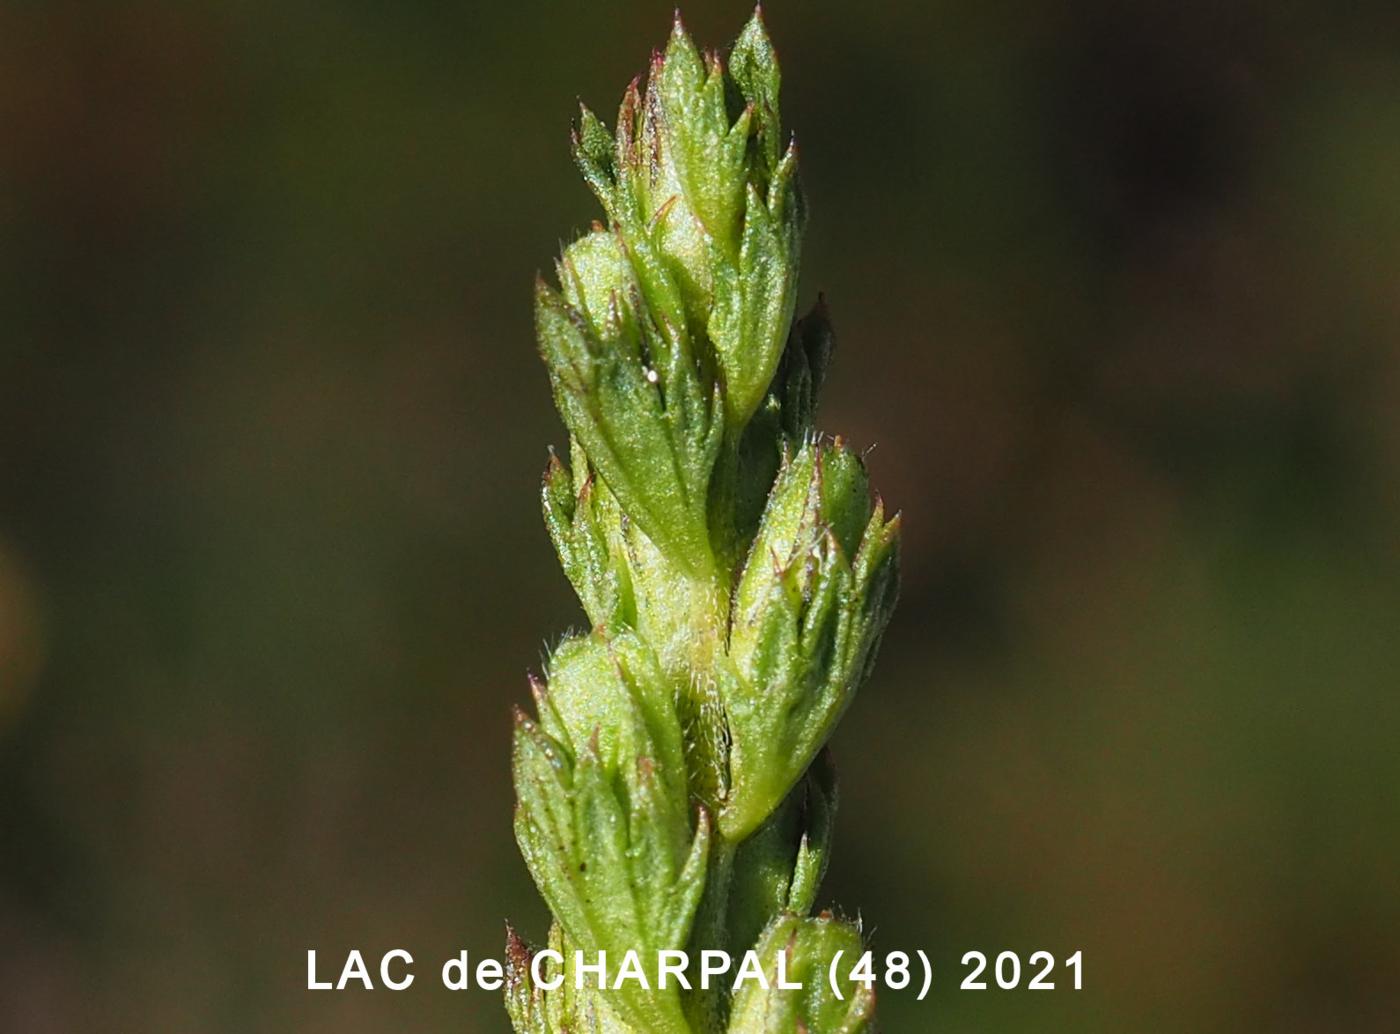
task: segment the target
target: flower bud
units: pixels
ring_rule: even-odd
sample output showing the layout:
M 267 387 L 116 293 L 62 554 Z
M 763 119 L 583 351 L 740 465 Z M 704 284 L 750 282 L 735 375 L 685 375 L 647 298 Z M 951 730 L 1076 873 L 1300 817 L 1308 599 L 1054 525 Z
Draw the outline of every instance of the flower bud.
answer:
M 555 380 L 561 412 L 623 504 L 654 539 L 680 533 L 651 512 L 665 493 L 679 487 L 688 502 L 701 500 L 714 455 L 700 451 L 709 461 L 671 482 L 652 480 L 658 469 L 600 447 L 608 436 L 589 427 L 587 394 L 595 380 L 568 374 L 587 350 L 566 326 L 579 316 L 599 342 L 613 342 L 641 361 L 641 375 L 659 389 L 663 412 L 688 407 L 706 411 L 703 419 L 680 411 L 670 417 L 676 455 L 684 437 L 706 442 L 712 401 L 718 400 L 726 431 L 735 442 L 762 402 L 780 362 L 792 319 L 805 206 L 798 183 L 796 148 L 779 153 L 778 66 L 761 19 L 756 13 L 734 48 L 732 76 L 717 55 L 701 56 L 678 19 L 665 51 L 653 57 L 644 92 L 635 80 L 624 94 L 614 135 L 585 107 L 573 134 L 575 161 L 609 216 L 607 231 L 597 230 L 567 248 L 559 269 L 565 305 L 537 303 L 541 347 Z
M 694 571 L 708 571 L 712 564 L 707 525 L 708 482 L 722 438 L 717 387 L 710 389 L 700 382 L 682 339 L 662 333 L 641 306 L 635 284 L 607 284 L 606 276 L 625 268 L 607 258 L 607 247 L 590 237 L 589 246 L 560 263 L 568 285 L 563 296 L 540 281 L 536 294 L 536 326 L 541 352 L 549 369 L 558 407 L 566 425 L 630 517 L 679 564 Z
M 598 992 L 595 985 L 581 979 L 576 967 L 575 944 L 569 940 L 557 922 L 551 926 L 547 947 L 558 957 L 546 956 L 538 961 L 540 984 L 535 981 L 531 971 L 537 954 L 508 925 L 505 961 L 505 995 L 507 1010 L 517 1034 L 637 1034 L 637 1029 L 620 1020 L 611 1003 L 617 996 L 611 992 Z
M 780 803 L 822 747 L 867 672 L 897 597 L 898 518 L 885 522 L 882 504 L 870 500 L 867 477 L 861 459 L 837 441 L 831 445 L 808 443 L 785 462 L 777 477 L 735 595 L 729 656 L 740 677 L 724 701 L 731 739 L 729 795 L 718 818 L 727 837 L 742 839 Z
M 801 1031 L 859 1034 L 870 1029 L 876 1008 L 874 988 L 853 981 L 848 977 L 864 950 L 860 930 L 853 924 L 825 915 L 810 919 L 787 914 L 776 917 L 763 933 L 756 946 L 766 977 L 767 989 L 758 980 L 744 985 L 735 996 L 728 1029 L 729 1034 L 792 1034 Z M 838 968 L 839 997 L 831 991 L 830 966 L 838 951 L 843 953 Z M 779 987 L 779 954 L 783 957 L 781 974 L 794 988 Z
M 539 722 L 517 713 L 513 768 L 519 801 L 514 822 L 518 844 L 539 889 L 567 936 L 586 952 L 604 951 L 618 959 L 631 949 L 652 960 L 660 950 L 685 946 L 705 882 L 710 834 L 708 814 L 701 810 L 692 836 L 680 727 L 671 692 L 647 646 L 628 632 L 611 639 L 598 634 L 567 641 L 554 655 L 548 686 L 535 684 Z M 609 997 L 618 1014 L 638 1030 L 689 1034 L 674 984 L 666 991 L 630 984 Z

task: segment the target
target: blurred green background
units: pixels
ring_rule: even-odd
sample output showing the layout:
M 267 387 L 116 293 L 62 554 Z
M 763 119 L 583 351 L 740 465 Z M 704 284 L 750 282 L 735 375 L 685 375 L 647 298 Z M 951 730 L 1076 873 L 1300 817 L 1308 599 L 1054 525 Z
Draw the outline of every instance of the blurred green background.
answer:
M 862 913 L 879 949 L 925 947 L 940 968 L 932 1001 L 882 997 L 889 1031 L 1393 1031 L 1400 984 L 1400 26 L 1394 5 L 1257 4 L 771 3 L 766 14 L 784 60 L 787 120 L 799 134 L 812 206 L 803 298 L 827 291 L 842 342 L 821 424 L 870 446 L 874 481 L 906 517 L 906 591 L 876 674 L 835 740 L 845 797 L 827 898 Z M 506 1031 L 497 995 L 441 991 L 431 963 L 461 948 L 497 955 L 507 915 L 540 938 L 546 921 L 509 834 L 508 711 L 548 644 L 581 618 L 540 526 L 536 490 L 547 444 L 563 439 L 531 341 L 530 280 L 597 211 L 569 163 L 566 135 L 576 95 L 606 113 L 670 26 L 665 3 L 124 4 L 9 1 L 0 7 L 0 1023 L 17 1031 Z M 1085 991 L 956 991 L 963 951 L 1084 951 Z M 307 993 L 304 952 L 403 947 L 422 961 L 410 992 Z M 686 9 L 697 37 L 730 40 L 749 12 L 728 2 Z

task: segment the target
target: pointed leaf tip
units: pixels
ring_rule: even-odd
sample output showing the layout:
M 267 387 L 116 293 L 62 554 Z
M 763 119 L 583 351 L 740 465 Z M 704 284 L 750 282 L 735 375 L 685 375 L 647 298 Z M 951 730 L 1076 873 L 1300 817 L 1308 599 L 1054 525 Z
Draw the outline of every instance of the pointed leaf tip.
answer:
M 512 961 L 527 968 L 531 960 L 531 954 L 527 944 L 519 935 L 508 919 L 505 923 L 506 943 L 506 950 Z

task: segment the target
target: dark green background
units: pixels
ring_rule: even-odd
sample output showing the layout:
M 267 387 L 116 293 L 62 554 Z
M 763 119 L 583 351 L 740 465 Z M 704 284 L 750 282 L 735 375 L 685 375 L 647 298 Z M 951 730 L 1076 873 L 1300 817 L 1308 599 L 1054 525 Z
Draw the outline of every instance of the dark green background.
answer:
M 876 485 L 906 517 L 906 592 L 875 675 L 835 739 L 845 801 L 827 896 L 864 917 L 879 949 L 925 947 L 939 968 L 935 999 L 883 996 L 890 1031 L 1378 1031 L 1394 1028 L 1400 956 L 1400 30 L 1392 5 L 1259 4 L 773 3 L 767 16 L 785 63 L 787 120 L 799 134 L 812 211 L 803 296 L 826 290 L 842 342 L 821 424 L 867 446 Z M 605 114 L 670 26 L 664 3 L 131 4 L 10 1 L 0 11 L 0 1023 L 16 1031 L 505 1031 L 497 996 L 437 990 L 433 965 L 449 952 L 499 953 L 505 916 L 539 938 L 546 920 L 511 841 L 507 713 L 548 644 L 581 619 L 541 528 L 535 492 L 547 445 L 562 438 L 531 338 L 530 280 L 596 212 L 566 153 L 575 95 Z M 1085 991 L 957 992 L 956 962 L 967 949 L 1085 952 Z M 406 993 L 307 993 L 303 952 L 399 947 L 422 959 L 418 985 Z M 729 40 L 749 12 L 736 2 L 686 11 L 702 41 Z

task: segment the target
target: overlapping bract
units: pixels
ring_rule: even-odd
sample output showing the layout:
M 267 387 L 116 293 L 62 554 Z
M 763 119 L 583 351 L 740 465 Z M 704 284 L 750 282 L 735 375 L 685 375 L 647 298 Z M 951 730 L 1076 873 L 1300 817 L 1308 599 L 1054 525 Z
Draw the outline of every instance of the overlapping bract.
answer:
M 625 95 L 614 134 L 585 108 L 575 135 L 575 158 L 608 215 L 608 224 L 568 247 L 559 264 L 559 289 L 540 283 L 536 299 L 537 331 L 564 421 L 628 513 L 668 556 L 690 571 L 710 573 L 708 489 L 722 442 L 736 448 L 744 428 L 763 400 L 783 354 L 794 307 L 801 232 L 805 216 L 794 147 L 778 154 L 777 66 L 760 21 L 754 20 L 732 55 L 739 75 L 730 77 L 716 54 L 703 59 L 678 22 L 664 54 L 655 56 L 644 92 L 635 81 Z
M 729 656 L 739 674 L 724 702 L 732 746 L 729 758 L 731 791 L 719 816 L 720 829 L 732 839 L 743 839 L 780 803 L 822 747 L 871 665 L 897 594 L 894 559 L 899 523 L 885 520 L 881 502 L 872 503 L 862 460 L 838 441 L 831 445 L 811 442 L 783 462 L 734 597 Z
M 517 1034 L 635 1034 L 638 1030 L 618 1017 L 609 994 L 596 990 L 596 983 L 576 980 L 574 944 L 566 938 L 558 922 L 551 926 L 547 947 L 559 956 L 559 962 L 547 956 L 540 959 L 540 985 L 532 979 L 531 968 L 536 953 L 508 927 L 505 965 L 505 994 L 507 1010 Z
M 570 440 L 568 462 L 552 455 L 541 491 L 546 527 L 593 630 L 564 642 L 536 690 L 538 721 L 519 715 L 515 740 L 516 830 L 522 853 L 556 920 L 550 943 L 611 956 L 679 948 L 782 951 L 809 969 L 860 934 L 847 924 L 808 918 L 825 868 L 836 799 L 834 774 L 822 749 L 871 665 L 897 593 L 898 518 L 887 521 L 856 452 L 815 432 L 812 418 L 834 345 L 825 303 L 793 322 L 804 207 L 795 148 L 781 135 L 778 62 L 757 13 L 725 60 L 698 51 L 678 21 L 667 46 L 625 93 L 614 132 L 584 107 L 574 134 L 574 158 L 608 217 L 562 252 L 554 286 L 539 280 L 534 304 L 539 345 Z M 718 1032 L 860 1031 L 874 1009 L 870 994 L 842 1012 L 809 995 L 696 999 L 671 989 L 545 993 L 522 975 L 530 950 L 513 939 L 510 1008 L 518 1032 Z
M 735 995 L 728 1034 L 797 1034 L 804 1031 L 825 1034 L 859 1034 L 867 1029 L 876 1009 L 873 989 L 848 977 L 863 950 L 860 930 L 853 924 L 826 915 L 809 918 L 788 914 L 777 916 L 761 936 L 756 947 L 768 973 L 773 975 L 765 989 L 760 983 L 747 984 Z M 829 966 L 838 951 L 843 953 L 837 984 L 841 992 L 839 998 L 831 986 Z M 779 953 L 785 956 L 784 969 L 787 983 L 802 985 L 797 990 L 780 990 L 777 979 Z
M 622 633 L 605 639 L 600 634 L 568 641 L 555 653 L 548 686 L 537 685 L 538 723 L 518 715 L 514 751 L 514 774 L 518 797 L 515 822 L 518 843 L 544 898 L 568 935 L 586 952 L 636 950 L 653 965 L 660 950 L 684 948 L 705 881 L 710 835 L 709 817 L 701 810 L 693 836 L 680 727 L 672 695 L 648 647 L 633 635 Z M 640 1030 L 688 1033 L 675 987 L 669 993 L 628 987 L 611 999 L 615 1010 Z

